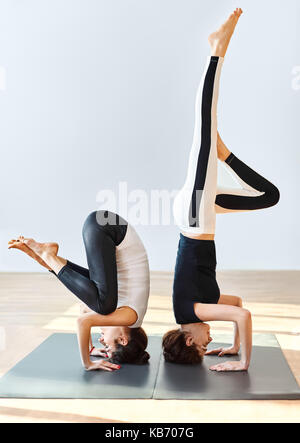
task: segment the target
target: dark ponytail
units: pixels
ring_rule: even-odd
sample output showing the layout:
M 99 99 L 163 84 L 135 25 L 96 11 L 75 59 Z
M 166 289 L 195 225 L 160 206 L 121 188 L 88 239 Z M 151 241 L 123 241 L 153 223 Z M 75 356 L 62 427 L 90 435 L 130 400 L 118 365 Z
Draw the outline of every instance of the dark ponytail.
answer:
M 113 354 L 109 361 L 116 364 L 123 363 L 127 363 L 136 364 L 140 365 L 148 363 L 150 357 L 149 353 L 145 351 L 148 345 L 148 339 L 146 334 L 142 327 L 130 329 L 130 335 L 128 345 L 124 346 L 118 343 L 116 345 L 116 349 Z

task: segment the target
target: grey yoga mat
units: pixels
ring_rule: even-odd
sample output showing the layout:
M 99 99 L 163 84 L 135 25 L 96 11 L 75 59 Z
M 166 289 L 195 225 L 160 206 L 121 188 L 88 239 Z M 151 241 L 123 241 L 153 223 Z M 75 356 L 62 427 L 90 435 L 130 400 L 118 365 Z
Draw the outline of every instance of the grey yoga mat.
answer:
M 260 400 L 289 399 L 300 399 L 300 390 L 298 384 L 291 371 L 280 348 L 275 336 L 266 334 L 255 336 L 251 364 L 248 372 L 237 372 L 219 373 L 210 371 L 208 367 L 229 360 L 238 360 L 239 356 L 227 356 L 220 358 L 216 356 L 206 356 L 202 365 L 181 365 L 166 363 L 161 359 L 159 371 L 153 398 L 158 399 L 217 400 Z M 212 343 L 210 349 L 229 345 L 223 342 L 221 335 L 218 339 L 219 343 Z
M 37 348 L 0 379 L 0 397 L 29 398 L 48 398 L 113 399 L 143 399 L 152 398 L 155 384 L 161 351 L 161 337 L 150 337 L 148 351 L 151 356 L 150 363 L 146 365 L 122 365 L 121 369 L 115 372 L 99 371 L 86 372 L 82 366 L 79 353 L 76 335 L 60 333 L 52 335 Z
M 206 357 L 202 365 L 191 366 L 165 363 L 161 351 L 161 336 L 150 337 L 148 351 L 151 355 L 150 364 L 141 366 L 131 365 L 123 365 L 121 370 L 111 373 L 104 371 L 87 372 L 82 368 L 75 334 L 54 334 L 0 379 L 0 398 L 31 398 L 144 399 L 197 399 L 201 400 L 270 399 L 300 399 L 300 391 L 297 383 L 274 336 L 268 335 L 255 335 L 252 362 L 249 371 L 241 373 L 217 373 L 209 371 L 209 366 L 223 360 L 213 357 Z M 227 339 L 221 335 L 212 346 L 216 347 Z M 227 356 L 223 359 L 237 358 Z

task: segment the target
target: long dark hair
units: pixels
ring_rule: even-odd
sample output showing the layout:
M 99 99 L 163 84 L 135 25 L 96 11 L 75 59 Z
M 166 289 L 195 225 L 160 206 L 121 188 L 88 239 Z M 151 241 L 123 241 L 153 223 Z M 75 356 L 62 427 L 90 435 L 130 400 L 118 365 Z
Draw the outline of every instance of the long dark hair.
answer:
M 186 364 L 198 364 L 202 362 L 203 358 L 199 353 L 195 345 L 187 346 L 186 343 L 187 333 L 179 329 L 169 331 L 164 335 L 162 344 L 163 348 L 163 354 L 166 361 L 171 363 Z
M 147 363 L 150 357 L 149 353 L 145 351 L 148 345 L 148 339 L 146 334 L 142 327 L 130 329 L 130 335 L 128 345 L 124 346 L 116 342 L 116 349 L 113 354 L 109 361 L 116 364 L 123 363 L 139 364 L 139 365 Z

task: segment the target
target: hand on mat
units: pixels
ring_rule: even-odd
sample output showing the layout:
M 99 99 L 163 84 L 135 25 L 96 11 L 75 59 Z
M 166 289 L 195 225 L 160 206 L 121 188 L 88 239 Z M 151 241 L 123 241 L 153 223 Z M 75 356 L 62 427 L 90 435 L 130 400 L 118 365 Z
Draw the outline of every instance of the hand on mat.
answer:
M 108 356 L 107 352 L 105 348 L 95 348 L 91 351 L 90 355 L 94 357 L 101 357 L 108 358 Z
M 211 371 L 222 372 L 228 372 L 243 371 L 247 371 L 248 367 L 244 366 L 246 365 L 240 361 L 229 361 L 224 363 L 212 366 L 210 368 Z
M 89 366 L 85 369 L 88 371 L 99 370 L 103 370 L 111 372 L 116 370 L 120 369 L 120 366 L 109 362 L 105 360 L 101 360 L 97 362 L 91 362 Z
M 221 357 L 225 355 L 236 355 L 239 353 L 239 349 L 233 346 L 231 347 L 225 348 L 221 348 L 213 349 L 209 351 L 206 352 L 205 355 L 218 355 L 218 357 Z

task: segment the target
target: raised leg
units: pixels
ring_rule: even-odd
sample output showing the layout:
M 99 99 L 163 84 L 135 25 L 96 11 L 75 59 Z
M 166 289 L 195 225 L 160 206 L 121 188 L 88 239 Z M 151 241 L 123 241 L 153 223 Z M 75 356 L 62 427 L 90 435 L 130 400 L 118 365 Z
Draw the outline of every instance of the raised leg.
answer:
M 217 106 L 220 76 L 224 57 L 236 25 L 242 11 L 237 9 L 228 19 L 220 29 L 209 37 L 211 48 L 211 55 L 208 59 L 198 90 L 196 100 L 194 137 L 190 154 L 186 181 L 183 187 L 176 197 L 173 208 L 175 221 L 184 235 L 199 238 L 207 236 L 214 236 L 215 228 L 215 201 L 217 189 Z

